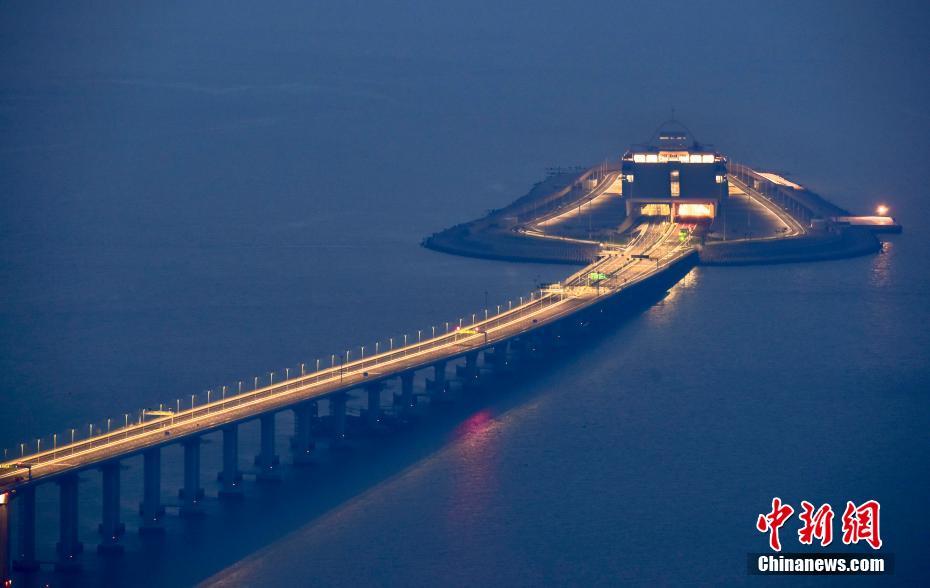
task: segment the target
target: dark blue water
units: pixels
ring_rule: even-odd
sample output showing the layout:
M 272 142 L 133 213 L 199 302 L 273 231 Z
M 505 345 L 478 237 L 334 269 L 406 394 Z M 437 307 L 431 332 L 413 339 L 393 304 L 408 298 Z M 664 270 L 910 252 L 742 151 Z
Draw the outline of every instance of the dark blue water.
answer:
M 693 271 L 665 300 L 536 376 L 519 379 L 387 445 L 294 477 L 263 502 L 256 497 L 226 516 L 215 506 L 204 523 L 171 522 L 167 548 L 144 547 L 132 536 L 125 563 L 104 570 L 91 552 L 84 583 L 189 584 L 207 578 L 241 584 L 747 584 L 746 554 L 767 547 L 753 523 L 775 494 L 791 503 L 881 500 L 884 549 L 896 556 L 895 584 L 926 577 L 929 408 L 927 402 L 930 272 L 923 219 L 929 134 L 926 11 L 924 4 L 697 4 L 686 6 L 436 5 L 421 2 L 394 6 L 172 2 L 153 5 L 34 3 L 3 6 L 0 31 L 0 443 L 15 453 L 20 443 L 190 395 L 451 320 L 518 296 L 571 270 L 454 258 L 418 248 L 422 236 L 500 206 L 527 191 L 549 165 L 598 162 L 647 137 L 673 108 L 700 138 L 743 161 L 786 172 L 843 206 L 863 213 L 886 201 L 907 229 L 879 256 L 828 263 Z M 42 553 L 52 556 L 57 510 L 51 487 L 41 491 Z M 82 538 L 93 547 L 97 475 L 82 483 Z M 139 467 L 125 473 L 124 516 L 133 529 Z M 177 487 L 179 472 L 168 471 L 166 493 Z M 219 448 L 215 443 L 204 458 L 208 469 Z

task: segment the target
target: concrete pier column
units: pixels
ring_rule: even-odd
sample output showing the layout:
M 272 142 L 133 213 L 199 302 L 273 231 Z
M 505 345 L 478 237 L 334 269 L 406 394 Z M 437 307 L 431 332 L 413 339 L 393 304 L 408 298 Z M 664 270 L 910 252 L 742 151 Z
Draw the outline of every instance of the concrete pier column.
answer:
M 493 347 L 493 351 L 490 355 L 493 364 L 499 368 L 503 367 L 507 362 L 508 342 L 504 342 L 496 343 Z
M 119 541 L 125 530 L 124 526 L 120 521 L 120 461 L 112 461 L 101 465 L 102 479 L 102 521 L 99 527 L 99 532 L 103 539 L 98 546 L 98 553 L 122 553 L 123 548 Z
M 318 405 L 316 401 L 306 401 L 294 406 L 294 435 L 292 439 L 293 461 L 294 465 L 307 465 L 311 463 L 315 445 L 313 434 L 313 424 L 318 415 Z
M 17 490 L 17 540 L 17 553 L 13 565 L 14 569 L 22 571 L 34 571 L 38 569 L 39 565 L 36 559 L 36 507 L 35 486 L 27 486 Z
M 143 500 L 140 506 L 141 523 L 139 530 L 140 534 L 164 533 L 164 529 L 161 523 L 161 519 L 164 514 L 164 508 L 161 502 L 161 447 L 154 447 L 143 452 Z
M 275 452 L 275 413 L 261 414 L 260 421 L 260 452 L 255 458 L 254 462 L 257 467 L 257 480 L 262 481 L 280 481 L 280 475 L 278 469 L 279 459 Z
M 294 465 L 306 465 L 311 464 L 315 446 L 313 431 L 314 422 L 318 416 L 318 403 L 314 401 L 306 401 L 293 407 L 294 415 L 294 435 L 292 439 L 293 461 Z
M 54 568 L 59 571 L 77 571 L 81 566 L 77 559 L 83 548 L 78 536 L 78 475 L 70 474 L 58 479 L 60 501 L 59 502 L 59 540 L 57 546 L 58 560 Z
M 446 380 L 446 367 L 447 363 L 444 359 L 434 364 L 434 384 L 439 391 L 444 387 Z
M 203 514 L 202 504 L 203 490 L 200 485 L 200 448 L 202 440 L 200 435 L 183 440 L 182 444 L 184 452 L 184 475 L 183 488 L 178 492 L 181 500 L 180 515 L 186 517 L 199 516 Z
M 338 447 L 344 444 L 346 436 L 346 410 L 347 394 L 343 393 L 337 393 L 329 397 L 333 437 L 331 447 Z
M 401 389 L 401 393 L 399 399 L 399 404 L 402 414 L 408 414 L 414 406 L 413 388 L 415 373 L 414 371 L 400 373 Z
M 0 586 L 7 587 L 12 585 L 11 544 L 10 523 L 11 493 L 0 493 Z
M 241 484 L 242 475 L 239 470 L 238 457 L 238 424 L 230 424 L 222 427 L 222 469 L 218 476 L 221 486 L 217 496 L 222 499 L 237 499 L 243 496 Z
M 476 385 L 479 374 L 478 363 L 478 358 L 479 352 L 476 350 L 465 354 L 465 364 L 461 371 L 461 375 L 463 382 L 466 386 Z
M 367 413 L 366 424 L 371 428 L 379 424 L 381 413 L 381 408 L 380 403 L 383 384 L 379 382 L 366 384 L 365 388 L 367 395 Z
M 446 386 L 446 374 L 447 360 L 441 360 L 432 365 L 434 370 L 433 379 L 427 378 L 426 383 L 427 390 L 431 395 L 439 396 L 443 394 Z

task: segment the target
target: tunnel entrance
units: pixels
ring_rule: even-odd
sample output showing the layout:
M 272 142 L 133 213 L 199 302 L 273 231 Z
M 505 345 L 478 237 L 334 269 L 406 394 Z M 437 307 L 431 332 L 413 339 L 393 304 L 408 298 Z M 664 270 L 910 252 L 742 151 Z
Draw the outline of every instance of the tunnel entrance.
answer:
M 654 203 L 652 204 L 645 204 L 640 207 L 640 212 L 639 216 L 654 217 L 660 217 L 669 218 L 671 215 L 671 206 L 668 204 Z
M 674 208 L 674 219 L 689 222 L 711 222 L 714 218 L 716 214 L 716 205 L 712 202 L 704 203 L 677 203 Z

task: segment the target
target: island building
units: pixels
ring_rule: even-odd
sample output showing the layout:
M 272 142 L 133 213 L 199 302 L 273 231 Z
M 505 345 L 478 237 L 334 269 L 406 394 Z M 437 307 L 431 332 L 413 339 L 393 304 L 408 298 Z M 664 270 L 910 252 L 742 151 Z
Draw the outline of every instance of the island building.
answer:
M 712 146 L 698 143 L 690 131 L 679 122 L 672 120 L 663 124 L 648 145 L 634 145 L 621 157 L 622 193 L 626 202 L 627 217 L 652 216 L 664 216 L 676 221 L 710 223 L 728 196 L 727 158 L 714 150 Z

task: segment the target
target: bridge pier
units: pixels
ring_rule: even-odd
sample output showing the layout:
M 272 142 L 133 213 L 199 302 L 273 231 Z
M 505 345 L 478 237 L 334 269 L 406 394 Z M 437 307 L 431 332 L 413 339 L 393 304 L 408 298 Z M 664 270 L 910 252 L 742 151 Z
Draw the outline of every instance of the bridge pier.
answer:
M 491 363 L 498 369 L 503 368 L 507 363 L 507 359 L 508 341 L 497 343 L 493 345 L 491 353 L 485 353 L 485 360 Z
M 217 496 L 222 499 L 236 499 L 244 497 L 241 486 L 242 475 L 238 466 L 238 424 L 230 424 L 222 427 L 222 459 L 223 467 L 218 476 L 221 486 Z
M 293 407 L 294 417 L 294 435 L 292 439 L 293 461 L 294 465 L 307 465 L 312 463 L 312 455 L 315 448 L 315 443 L 313 437 L 313 423 L 318 414 L 318 405 L 316 401 L 306 401 Z
M 165 532 L 160 520 L 164 514 L 164 509 L 161 503 L 161 447 L 153 447 L 143 452 L 143 500 L 140 506 L 140 513 L 142 520 L 139 530 L 139 534 L 151 534 Z
M 279 459 L 275 452 L 275 413 L 267 413 L 260 416 L 260 452 L 255 458 L 254 462 L 258 469 L 257 474 L 257 480 L 265 482 L 272 481 L 280 481 L 280 475 L 276 468 L 279 464 Z
M 98 553 L 122 553 L 124 547 L 119 543 L 119 539 L 125 531 L 125 527 L 120 521 L 120 461 L 112 461 L 101 465 L 102 479 L 102 522 L 99 527 L 99 532 L 102 537 L 102 542 L 97 546 Z
M 0 586 L 7 587 L 12 586 L 11 546 L 10 519 L 11 497 L 11 493 L 0 493 Z
M 413 388 L 415 373 L 414 371 L 408 371 L 400 374 L 401 390 L 399 398 L 395 397 L 395 402 L 399 404 L 402 414 L 407 415 L 414 406 L 413 392 Z
M 465 366 L 457 366 L 457 374 L 462 380 L 464 386 L 471 386 L 476 384 L 479 376 L 478 359 L 479 351 L 475 350 L 470 352 L 465 355 Z
M 343 393 L 337 393 L 329 397 L 330 406 L 329 406 L 332 425 L 332 432 L 333 436 L 331 444 L 331 447 L 337 448 L 345 445 L 346 433 L 346 410 L 347 394 Z
M 367 402 L 366 423 L 369 428 L 374 428 L 379 424 L 381 415 L 381 395 L 384 385 L 380 382 L 375 382 L 366 384 L 365 389 L 367 393 Z
M 77 561 L 77 556 L 83 551 L 83 545 L 79 542 L 78 529 L 78 474 L 68 474 L 58 480 L 60 498 L 59 505 L 59 541 L 56 547 L 58 555 L 58 560 L 55 565 L 56 571 L 78 571 L 82 565 Z
M 184 440 L 182 444 L 184 452 L 184 475 L 183 488 L 178 492 L 181 499 L 180 514 L 184 518 L 204 515 L 201 503 L 203 496 L 203 490 L 200 485 L 200 448 L 202 440 L 199 435 Z
M 436 395 L 441 395 L 445 391 L 446 379 L 446 372 L 447 360 L 441 360 L 433 364 L 434 372 L 434 379 L 427 379 L 427 387 L 429 391 Z
M 18 546 L 17 557 L 13 562 L 13 568 L 20 571 L 35 571 L 40 567 L 36 557 L 36 507 L 35 486 L 30 485 L 17 490 L 17 505 L 18 525 L 17 532 Z

